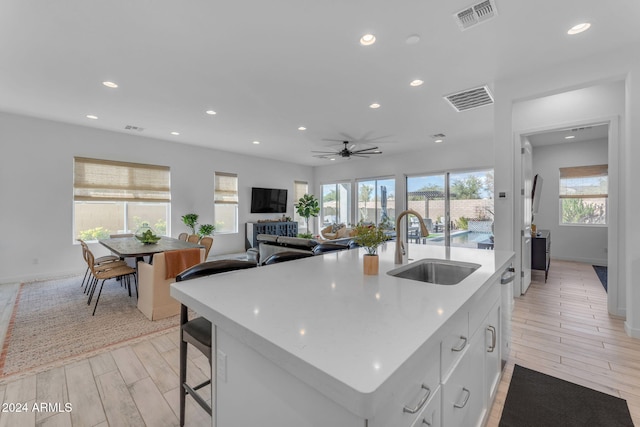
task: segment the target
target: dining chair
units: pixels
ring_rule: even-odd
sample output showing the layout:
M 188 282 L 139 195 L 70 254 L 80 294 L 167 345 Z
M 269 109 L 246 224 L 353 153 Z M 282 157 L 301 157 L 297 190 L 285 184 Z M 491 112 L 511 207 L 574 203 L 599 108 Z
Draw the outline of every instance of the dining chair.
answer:
M 187 354 L 188 344 L 192 345 L 208 358 L 210 369 L 212 364 L 212 324 L 206 319 L 200 316 L 188 321 L 188 307 L 181 303 L 180 320 L 180 366 L 179 371 L 180 375 L 180 426 L 184 426 L 185 420 L 185 411 L 186 395 L 189 394 L 208 414 L 212 416 L 212 408 L 197 391 L 211 383 L 211 378 L 193 387 L 187 383 Z M 258 265 L 250 261 L 232 260 L 218 260 L 199 264 L 185 270 L 176 276 L 175 281 L 179 282 L 220 273 L 243 269 L 253 268 Z
M 89 281 L 88 279 L 91 277 L 89 264 L 87 258 L 88 245 L 85 241 L 81 239 L 77 239 L 80 244 L 81 244 L 83 260 L 87 265 L 81 286 L 84 288 L 83 292 L 86 292 L 88 287 Z M 124 264 L 118 256 L 112 255 L 106 255 L 94 259 L 94 263 L 97 268 L 104 268 L 108 264 L 112 264 L 111 267 L 117 265 L 111 263 L 119 263 Z
M 200 239 L 200 236 L 196 234 L 192 234 L 188 236 L 187 241 L 193 243 L 198 243 Z
M 205 247 L 205 258 L 204 256 L 205 261 L 206 261 L 214 240 L 213 237 L 209 236 L 205 236 L 200 239 L 199 243 Z
M 95 258 L 92 252 L 87 247 L 87 262 L 92 274 L 93 279 L 90 286 L 88 305 L 90 305 L 99 280 L 103 280 L 97 297 L 92 315 L 95 315 L 98 303 L 105 281 L 114 278 L 119 278 L 123 281 L 126 280 L 126 286 L 129 291 L 129 296 L 131 296 L 131 289 L 130 276 L 133 275 L 136 288 L 136 298 L 138 294 L 136 270 L 128 265 L 106 266 L 100 268 L 95 265 Z
M 178 237 L 178 240 L 185 241 L 187 241 L 188 235 L 188 233 L 184 232 L 182 233 L 180 233 Z

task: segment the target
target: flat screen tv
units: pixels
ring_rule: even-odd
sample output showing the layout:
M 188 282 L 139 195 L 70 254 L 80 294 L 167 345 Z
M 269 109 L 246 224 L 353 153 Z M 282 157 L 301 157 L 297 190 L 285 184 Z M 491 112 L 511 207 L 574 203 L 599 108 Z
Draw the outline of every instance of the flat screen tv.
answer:
M 285 213 L 287 206 L 287 189 L 278 189 L 262 188 L 252 187 L 251 206 L 251 213 Z

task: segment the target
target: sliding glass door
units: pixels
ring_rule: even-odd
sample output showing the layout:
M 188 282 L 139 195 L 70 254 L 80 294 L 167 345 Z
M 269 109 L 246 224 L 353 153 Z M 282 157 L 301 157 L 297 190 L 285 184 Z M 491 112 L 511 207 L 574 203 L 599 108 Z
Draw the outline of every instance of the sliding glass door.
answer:
M 416 211 L 424 218 L 430 233 L 428 238 L 420 237 L 417 221 L 410 218 L 408 233 L 410 242 L 426 244 L 458 246 L 486 249 L 493 249 L 493 170 L 478 170 L 474 171 L 457 172 L 407 177 L 407 207 Z

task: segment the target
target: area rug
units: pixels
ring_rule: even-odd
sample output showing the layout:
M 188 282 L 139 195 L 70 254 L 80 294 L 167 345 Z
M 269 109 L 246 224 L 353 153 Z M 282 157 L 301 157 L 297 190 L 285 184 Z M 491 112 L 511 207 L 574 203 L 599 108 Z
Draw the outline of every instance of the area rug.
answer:
M 628 408 L 626 400 L 591 389 L 532 370 L 523 367 L 516 364 L 509 388 L 499 426 L 504 427 L 582 427 L 587 426 L 634 427 Z
M 137 308 L 135 290 L 130 298 L 127 291 L 115 278 L 105 283 L 95 316 L 92 316 L 95 296 L 90 307 L 87 303 L 87 298 L 81 287 L 82 276 L 46 281 L 27 283 L 22 284 L 18 294 L 0 358 L 0 378 L 40 367 L 44 368 L 104 349 L 111 348 L 141 337 L 146 337 L 177 326 L 179 322 L 179 315 L 156 321 L 149 321 Z
M 607 277 L 608 270 L 607 266 L 599 266 L 593 265 L 593 267 L 605 290 L 606 291 L 608 292 Z

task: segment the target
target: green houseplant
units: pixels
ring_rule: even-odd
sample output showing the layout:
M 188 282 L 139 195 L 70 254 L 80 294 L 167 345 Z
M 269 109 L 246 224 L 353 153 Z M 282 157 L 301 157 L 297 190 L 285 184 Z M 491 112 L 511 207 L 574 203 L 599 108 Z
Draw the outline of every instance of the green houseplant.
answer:
M 182 216 L 182 220 L 184 224 L 188 227 L 191 232 L 190 234 L 196 234 L 196 228 L 198 217 L 198 215 L 194 213 L 189 213 Z
M 365 249 L 367 253 L 363 256 L 364 274 L 369 275 L 377 275 L 378 273 L 379 261 L 377 253 L 378 246 L 385 242 L 388 238 L 384 231 L 383 226 L 367 225 L 361 223 L 356 226 L 355 233 L 354 242 Z
M 201 224 L 198 230 L 198 234 L 201 238 L 205 236 L 211 235 L 215 230 L 215 226 L 211 224 Z
M 309 230 L 309 217 L 317 217 L 320 211 L 319 201 L 314 195 L 308 194 L 304 194 L 298 201 L 294 206 L 298 215 L 305 218 L 306 224 L 307 233 L 301 233 L 297 236 L 305 238 L 309 238 L 313 237 L 312 233 Z

